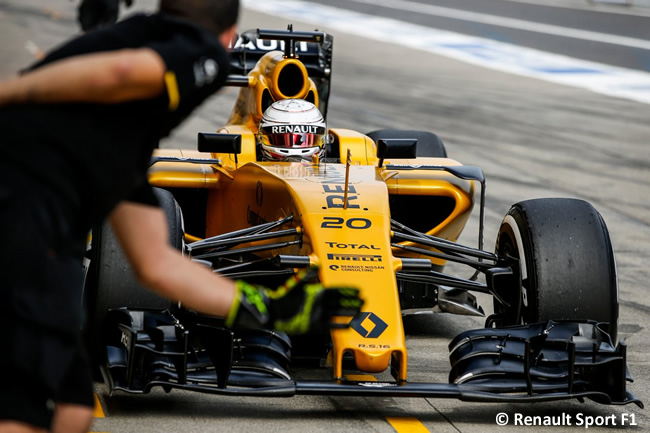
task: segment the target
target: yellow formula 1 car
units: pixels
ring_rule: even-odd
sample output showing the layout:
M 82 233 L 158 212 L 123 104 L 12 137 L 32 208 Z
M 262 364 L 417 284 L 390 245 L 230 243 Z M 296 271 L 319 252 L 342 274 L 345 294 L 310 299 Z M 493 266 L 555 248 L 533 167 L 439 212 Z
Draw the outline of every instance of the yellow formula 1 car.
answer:
M 171 239 L 180 250 L 224 275 L 274 287 L 301 268 L 317 265 L 324 286 L 358 286 L 366 304 L 346 329 L 332 329 L 330 336 L 292 339 L 279 332 L 229 330 L 218 320 L 176 314 L 170 304 L 138 286 L 107 225 L 94 229 L 85 294 L 90 313 L 89 327 L 95 358 L 110 389 L 142 394 L 157 386 L 233 395 L 286 396 L 301 394 L 411 396 L 457 398 L 470 401 L 541 401 L 585 397 L 606 404 L 642 403 L 626 390 L 625 344 L 617 344 L 618 296 L 616 268 L 607 228 L 599 213 L 585 201 L 569 199 L 535 199 L 514 204 L 503 220 L 494 251 L 486 251 L 482 246 L 485 181 L 481 169 L 448 158 L 442 141 L 430 131 L 382 130 L 366 133 L 330 127 L 326 154 L 295 161 L 263 161 L 260 155 L 258 126 L 266 109 L 277 100 L 296 99 L 310 101 L 326 116 L 331 68 L 332 36 L 318 32 L 300 32 L 290 29 L 245 32 L 231 53 L 234 72 L 228 83 L 242 88 L 227 125 L 198 136 L 198 150 L 158 150 L 153 157 L 149 177 L 169 218 Z M 495 305 L 484 329 L 468 330 L 450 342 L 450 383 L 408 383 L 408 360 L 402 315 L 426 310 L 477 316 L 485 315 L 472 292 L 491 294 Z M 315 360 L 331 368 L 331 381 L 292 379 L 292 366 L 307 360 Z M 480 213 L 478 249 L 456 243 L 476 204 Z M 380 373 L 390 370 L 393 380 L 369 383 L 346 380 L 349 372 Z M 467 279 L 443 273 L 447 261 L 466 265 L 475 275 Z

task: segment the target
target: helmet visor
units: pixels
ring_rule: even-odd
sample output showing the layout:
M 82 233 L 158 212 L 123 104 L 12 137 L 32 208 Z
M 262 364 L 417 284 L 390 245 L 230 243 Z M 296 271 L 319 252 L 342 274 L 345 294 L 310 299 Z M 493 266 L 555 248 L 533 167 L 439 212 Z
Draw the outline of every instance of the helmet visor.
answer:
M 322 146 L 325 134 L 325 128 L 312 125 L 281 125 L 277 126 L 270 126 L 262 128 L 260 137 L 264 145 L 283 148 L 298 148 Z

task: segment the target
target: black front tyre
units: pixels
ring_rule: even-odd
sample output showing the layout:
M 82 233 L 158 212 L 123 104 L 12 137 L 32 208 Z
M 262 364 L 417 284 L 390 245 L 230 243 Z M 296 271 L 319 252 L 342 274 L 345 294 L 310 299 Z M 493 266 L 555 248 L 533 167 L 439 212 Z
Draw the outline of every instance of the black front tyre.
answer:
M 609 323 L 608 332 L 615 342 L 617 334 L 618 312 L 618 288 L 616 266 L 612 246 L 607 228 L 601 216 L 590 203 L 581 200 L 558 198 L 526 200 L 513 205 L 502 222 L 497 239 L 496 252 L 501 257 L 509 256 L 518 260 L 519 265 L 515 271 L 520 273 L 522 283 L 521 287 L 496 287 L 497 293 L 509 306 L 503 305 L 495 297 L 494 304 L 496 323 L 503 326 L 539 322 L 553 319 L 580 320 L 592 320 Z
M 84 285 L 83 297 L 84 307 L 87 314 L 84 334 L 93 364 L 97 366 L 104 356 L 104 350 L 102 344 L 102 324 L 109 309 L 125 307 L 132 309 L 167 309 L 170 305 L 170 301 L 152 292 L 140 285 L 118 241 L 109 224 L 106 222 L 93 228 L 90 255 L 90 261 Z M 166 190 L 154 188 L 155 193 L 168 221 L 170 245 L 180 250 L 183 244 L 183 232 L 181 211 L 172 194 Z

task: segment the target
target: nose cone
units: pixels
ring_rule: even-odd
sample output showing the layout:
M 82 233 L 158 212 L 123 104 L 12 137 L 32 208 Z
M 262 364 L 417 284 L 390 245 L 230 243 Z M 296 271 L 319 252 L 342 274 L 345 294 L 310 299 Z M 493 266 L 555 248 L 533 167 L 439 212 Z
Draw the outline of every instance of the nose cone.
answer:
M 370 373 L 380 373 L 384 371 L 388 368 L 393 350 L 389 349 L 380 349 L 364 348 L 361 350 L 354 350 L 354 356 L 356 364 L 358 370 Z

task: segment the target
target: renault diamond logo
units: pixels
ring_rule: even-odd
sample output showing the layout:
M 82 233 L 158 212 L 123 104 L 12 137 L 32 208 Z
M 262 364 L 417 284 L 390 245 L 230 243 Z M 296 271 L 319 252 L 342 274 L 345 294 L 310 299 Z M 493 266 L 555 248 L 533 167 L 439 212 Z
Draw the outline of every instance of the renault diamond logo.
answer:
M 350 322 L 350 326 L 364 338 L 377 338 L 386 330 L 388 326 L 386 322 L 385 322 L 373 313 L 367 312 L 361 312 Z M 374 325 L 370 330 L 367 329 L 371 324 Z M 366 318 L 370 323 L 366 322 L 364 327 L 363 325 Z

